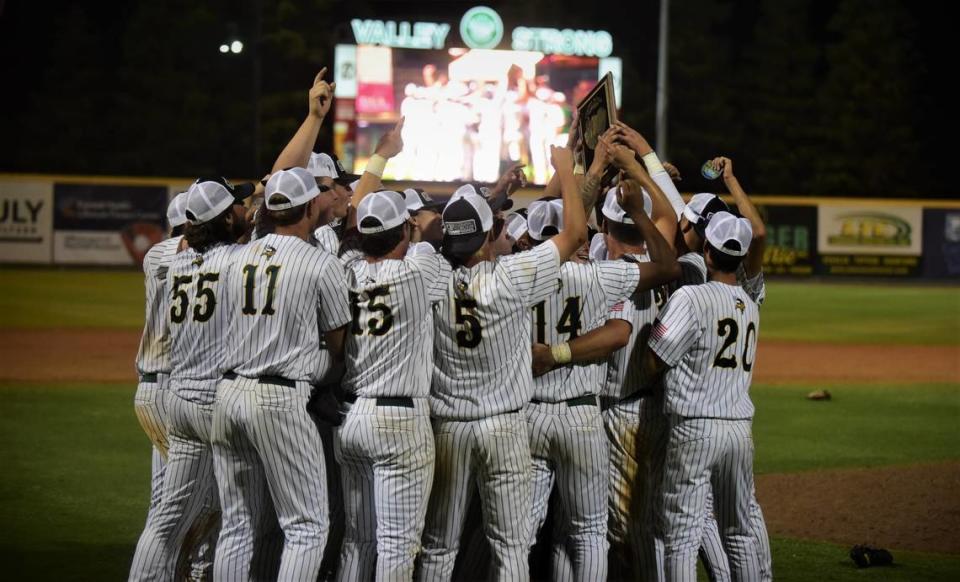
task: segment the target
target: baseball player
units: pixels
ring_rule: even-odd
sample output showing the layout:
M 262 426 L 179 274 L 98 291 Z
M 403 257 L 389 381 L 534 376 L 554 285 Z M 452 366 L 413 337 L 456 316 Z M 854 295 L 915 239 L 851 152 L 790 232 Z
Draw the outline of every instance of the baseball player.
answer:
M 177 552 L 197 519 L 207 513 L 208 527 L 215 527 L 216 517 L 208 517 L 219 509 L 213 472 L 210 439 L 213 403 L 219 378 L 218 366 L 222 358 L 222 336 L 230 313 L 219 287 L 221 278 L 226 279 L 230 266 L 231 246 L 246 229 L 243 200 L 254 192 L 251 184 L 234 187 L 222 179 L 200 179 L 189 188 L 185 213 L 188 220 L 184 237 L 190 247 L 172 259 L 168 272 L 169 308 L 165 314 L 169 331 L 171 371 L 166 403 L 169 450 L 159 507 L 141 535 L 131 568 L 130 580 L 173 580 Z
M 485 531 L 492 550 L 492 568 L 500 580 L 529 580 L 527 561 L 530 512 L 530 454 L 526 423 L 522 410 L 531 397 L 532 381 L 529 341 L 530 309 L 556 291 L 560 265 L 586 240 L 586 222 L 573 171 L 572 153 L 566 148 L 552 148 L 552 161 L 561 177 L 564 200 L 564 231 L 533 250 L 490 261 L 490 242 L 495 239 L 493 214 L 486 199 L 464 186 L 448 204 L 443 212 L 444 230 L 443 252 L 457 268 L 442 300 L 435 311 L 434 369 L 431 398 L 436 446 L 435 478 L 424 531 L 419 578 L 425 580 L 450 580 L 473 484 L 477 485 L 483 507 Z
M 246 580 L 250 575 L 252 554 L 265 526 L 267 508 L 272 500 L 285 539 L 277 579 L 316 581 L 328 529 L 325 465 L 320 436 L 306 409 L 312 384 L 319 384 L 342 353 L 343 339 L 350 317 L 343 269 L 335 257 L 308 243 L 319 218 L 319 190 L 312 175 L 301 167 L 274 173 L 266 185 L 265 206 L 277 231 L 245 246 L 236 259 L 236 267 L 222 286 L 235 306 L 226 335 L 227 344 L 221 369 L 224 375 L 218 387 L 212 434 L 215 472 L 219 488 L 223 519 L 213 575 L 219 580 Z
M 434 459 L 434 436 L 431 428 L 428 397 L 433 363 L 433 306 L 445 298 L 452 272 L 449 262 L 440 254 L 428 253 L 406 258 L 413 228 L 404 198 L 394 191 L 382 191 L 366 195 L 356 212 L 364 257 L 347 263 L 353 320 L 346 342 L 346 373 L 342 384 L 350 406 L 337 435 L 337 454 L 341 467 L 347 517 L 347 525 L 338 580 L 369 580 L 376 571 L 376 580 L 411 580 L 433 481 Z
M 145 324 L 136 359 L 136 365 L 139 381 L 135 397 L 135 413 L 145 433 L 152 443 L 151 496 L 148 512 L 148 522 L 159 503 L 168 445 L 167 439 L 165 398 L 170 370 L 169 353 L 169 337 L 165 316 L 166 297 L 164 290 L 170 259 L 185 246 L 182 235 L 186 220 L 185 211 L 187 192 L 182 192 L 172 199 L 167 210 L 167 221 L 171 228 L 171 237 L 151 247 L 144 257 L 143 268 L 146 297 L 145 310 Z
M 672 295 L 653 326 L 645 369 L 655 376 L 663 374 L 665 409 L 668 415 L 669 433 L 662 486 L 663 503 L 660 512 L 664 530 L 666 579 L 671 580 L 696 580 L 696 554 L 700 544 L 708 489 L 713 491 L 715 513 L 734 580 L 760 580 L 759 545 L 752 530 L 750 509 L 753 487 L 751 426 L 754 409 L 748 393 L 756 351 L 759 321 L 758 304 L 737 282 L 736 272 L 749 248 L 752 237 L 750 222 L 721 211 L 711 218 L 706 230 L 705 258 L 708 270 L 708 283 L 682 287 Z
M 533 504 L 534 526 L 531 537 L 531 546 L 546 515 L 550 494 L 556 480 L 564 524 L 558 524 L 564 531 L 572 558 L 573 578 L 577 580 L 607 579 L 607 485 L 609 476 L 607 464 L 607 444 L 597 396 L 602 380 L 603 366 L 596 362 L 566 365 L 572 358 L 567 342 L 601 325 L 613 304 L 635 293 L 646 291 L 678 276 L 679 270 L 670 247 L 647 217 L 651 206 L 650 198 L 635 184 L 627 182 L 624 186 L 625 205 L 648 242 L 651 262 L 610 261 L 562 264 L 560 275 L 560 291 L 533 307 L 532 339 L 535 350 L 551 349 L 555 363 L 562 366 L 535 378 L 533 398 L 526 410 L 533 462 Z M 531 203 L 528 213 L 529 236 L 539 245 L 561 229 L 562 202 L 554 201 Z

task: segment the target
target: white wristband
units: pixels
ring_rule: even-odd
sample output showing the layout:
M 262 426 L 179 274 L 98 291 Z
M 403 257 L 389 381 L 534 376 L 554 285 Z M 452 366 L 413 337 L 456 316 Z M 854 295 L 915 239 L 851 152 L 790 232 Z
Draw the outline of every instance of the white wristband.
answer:
M 554 360 L 555 360 L 556 364 L 561 365 L 569 363 L 573 359 L 569 343 L 565 342 L 560 344 L 552 345 L 550 349 Z
M 377 154 L 373 154 L 367 164 L 364 171 L 372 174 L 380 178 L 381 178 L 384 172 L 387 161 L 387 159 Z
M 655 151 L 651 151 L 642 158 L 648 172 L 651 176 L 657 173 L 665 172 L 665 170 Z

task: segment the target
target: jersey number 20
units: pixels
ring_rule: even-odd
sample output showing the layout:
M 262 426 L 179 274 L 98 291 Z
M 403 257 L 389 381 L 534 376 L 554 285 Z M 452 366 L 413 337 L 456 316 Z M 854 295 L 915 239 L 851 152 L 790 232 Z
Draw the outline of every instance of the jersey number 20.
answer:
M 736 353 L 733 353 L 728 356 L 724 355 L 730 347 L 736 343 L 738 337 L 739 329 L 736 320 L 727 318 L 719 321 L 717 330 L 719 337 L 726 338 L 721 348 L 714 358 L 713 365 L 715 367 L 736 369 L 738 365 Z M 747 372 L 751 371 L 753 362 L 748 361 L 747 354 L 750 347 L 751 337 L 756 338 L 756 328 L 754 323 L 750 322 L 747 327 L 744 349 L 742 355 L 743 370 Z

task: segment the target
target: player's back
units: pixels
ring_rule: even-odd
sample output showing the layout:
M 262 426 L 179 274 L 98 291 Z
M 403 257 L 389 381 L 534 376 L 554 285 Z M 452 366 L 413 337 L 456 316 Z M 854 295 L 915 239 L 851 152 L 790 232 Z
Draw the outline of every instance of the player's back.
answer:
M 586 263 L 566 262 L 560 267 L 559 290 L 533 306 L 531 333 L 532 342 L 553 345 L 570 341 L 602 325 L 614 304 L 635 292 L 639 281 L 639 271 L 636 265 L 624 260 L 616 261 L 591 261 Z M 560 367 L 534 379 L 533 398 L 545 402 L 558 402 L 589 394 L 596 394 L 601 388 L 604 363 L 576 363 Z
M 363 259 L 355 259 L 348 264 L 347 276 L 353 320 L 345 345 L 347 369 L 342 383 L 346 392 L 362 397 L 389 397 L 393 396 L 428 397 L 433 366 L 433 347 L 434 329 L 432 306 L 445 297 L 451 275 L 451 267 L 445 258 L 437 254 L 411 256 L 403 260 L 385 260 L 371 263 Z
M 221 377 L 220 369 L 224 356 L 228 326 L 234 311 L 235 297 L 225 291 L 233 264 L 244 248 L 240 245 L 221 244 L 201 253 L 189 248 L 175 257 L 169 271 L 170 306 L 167 314 L 171 338 L 171 389 L 184 399 L 208 404 L 213 402 L 217 383 Z
M 294 236 L 270 234 L 247 245 L 238 256 L 226 287 L 232 298 L 234 308 L 227 334 L 228 344 L 222 370 L 246 377 L 276 376 L 296 381 L 318 382 L 329 370 L 332 364 L 331 354 L 321 346 L 321 333 L 340 327 L 349 321 L 343 267 L 335 257 Z
M 169 265 L 176 253 L 183 236 L 176 236 L 161 241 L 150 248 L 144 257 L 143 264 L 145 291 L 145 323 L 136 359 L 137 373 L 144 374 L 163 372 L 167 373 L 170 369 L 170 341 L 166 318 L 168 299 L 166 289 Z
M 484 261 L 470 268 L 460 267 L 454 271 L 444 297 L 436 307 L 434 317 L 436 333 L 434 344 L 435 369 L 432 383 L 431 406 L 434 416 L 445 419 L 470 420 L 518 410 L 530 400 L 532 388 L 530 333 L 530 307 L 550 296 L 557 288 L 560 260 L 556 245 L 549 241 L 532 250 L 491 261 Z
M 755 410 L 749 396 L 759 331 L 759 306 L 741 286 L 712 281 L 701 285 L 686 286 L 674 293 L 651 332 L 652 345 L 662 360 L 671 366 L 664 378 L 666 412 L 681 416 L 738 419 L 751 419 Z

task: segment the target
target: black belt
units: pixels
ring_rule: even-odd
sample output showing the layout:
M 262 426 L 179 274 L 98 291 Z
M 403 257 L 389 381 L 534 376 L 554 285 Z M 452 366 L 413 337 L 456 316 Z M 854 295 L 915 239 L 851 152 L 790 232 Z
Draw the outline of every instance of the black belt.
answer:
M 600 396 L 601 406 L 604 410 L 618 404 L 630 402 L 646 397 L 654 396 L 653 390 L 649 389 L 643 389 L 632 393 L 629 395 L 622 398 L 618 398 L 609 396 Z
M 597 400 L 595 395 L 587 395 L 562 401 L 555 404 L 565 404 L 569 407 L 580 406 L 593 406 L 597 405 Z M 533 399 L 530 403 L 537 404 L 552 404 L 544 401 Z
M 296 388 L 296 381 L 286 378 L 278 376 L 261 376 L 256 378 L 260 384 L 272 384 L 292 388 Z M 229 380 L 234 380 L 239 376 L 234 372 L 230 371 L 223 374 L 223 378 Z
M 158 382 L 158 373 L 147 373 L 140 375 L 140 382 L 145 383 L 154 383 Z
M 375 397 L 375 406 L 403 407 L 408 408 L 415 408 L 413 398 L 407 397 Z M 348 403 L 354 404 L 359 397 L 355 394 L 345 394 L 343 400 Z

